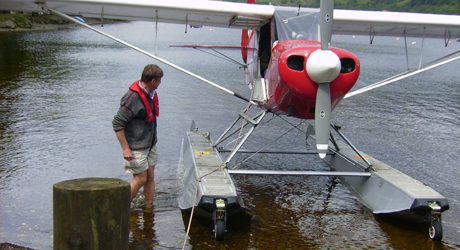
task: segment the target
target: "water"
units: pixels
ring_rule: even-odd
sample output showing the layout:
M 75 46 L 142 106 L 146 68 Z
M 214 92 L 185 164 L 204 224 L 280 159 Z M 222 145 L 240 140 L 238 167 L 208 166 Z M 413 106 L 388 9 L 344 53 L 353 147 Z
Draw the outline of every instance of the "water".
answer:
M 429 185 L 447 198 L 451 207 L 443 216 L 444 237 L 442 242 L 430 242 L 427 232 L 428 227 L 395 220 L 386 216 L 375 216 L 366 208 L 336 179 L 324 177 L 235 176 L 235 182 L 248 210 L 229 222 L 224 243 L 215 242 L 211 222 L 194 216 L 186 249 L 460 249 L 460 196 L 457 148 L 460 135 L 460 87 L 458 79 L 459 61 L 344 101 L 333 111 L 333 122 L 342 125 L 343 131 L 356 146 L 368 154 Z M 121 149 L 112 129 L 111 121 L 118 108 L 120 99 L 132 81 L 139 78 L 142 68 L 153 60 L 89 30 L 78 28 L 70 30 L 0 33 L 0 242 L 8 242 L 37 249 L 53 249 L 52 185 L 60 181 L 88 177 L 109 177 L 131 181 L 131 176 L 123 171 Z M 158 148 L 160 157 L 155 173 L 156 184 L 155 209 L 153 214 L 144 213 L 141 209 L 133 208 L 131 213 L 130 249 L 177 249 L 182 247 L 190 215 L 177 207 L 176 175 L 181 142 L 192 120 L 215 139 L 246 106 L 244 102 L 160 63 L 166 74 L 158 90 L 160 99 L 159 138 Z M 158 55 L 244 96 L 251 95 L 244 83 L 244 74 L 236 65 L 192 49 L 169 48 L 173 44 L 239 44 L 240 31 L 223 29 L 189 29 L 186 35 L 184 26 L 166 24 L 159 27 Z M 373 45 L 369 45 L 369 37 L 333 36 L 333 44 L 354 52 L 361 59 L 362 73 L 355 89 L 381 80 L 406 68 L 403 38 L 375 38 Z M 260 147 L 268 144 L 274 147 L 304 149 L 304 134 L 293 131 L 272 145 L 272 140 L 291 128 L 283 122 L 268 115 L 257 129 L 249 145 Z M 306 169 L 327 170 L 318 157 L 262 155 L 250 158 L 240 167 L 295 170 Z M 105 25 L 104 31 L 150 52 L 154 52 L 154 24 L 145 22 Z M 460 48 L 456 42 L 444 49 L 443 41 L 427 40 L 423 57 L 424 63 Z M 409 39 L 410 66 L 418 66 L 421 39 Z M 240 51 L 226 50 L 226 54 L 240 61 Z M 244 157 L 239 155 L 233 163 L 244 161 Z M 293 123 L 298 123 L 297 119 L 288 119 Z

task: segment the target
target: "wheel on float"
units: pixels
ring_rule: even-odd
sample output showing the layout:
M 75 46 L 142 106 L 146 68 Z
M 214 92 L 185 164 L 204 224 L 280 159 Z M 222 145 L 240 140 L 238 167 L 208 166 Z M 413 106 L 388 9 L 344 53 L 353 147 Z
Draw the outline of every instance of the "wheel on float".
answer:
M 224 237 L 225 229 L 225 221 L 221 219 L 217 219 L 215 223 L 215 230 L 214 228 L 215 233 L 215 237 L 217 241 L 223 241 Z
M 429 234 L 430 238 L 434 241 L 439 241 L 441 240 L 443 235 L 442 226 L 441 220 L 436 220 L 431 222 L 431 226 L 429 229 Z

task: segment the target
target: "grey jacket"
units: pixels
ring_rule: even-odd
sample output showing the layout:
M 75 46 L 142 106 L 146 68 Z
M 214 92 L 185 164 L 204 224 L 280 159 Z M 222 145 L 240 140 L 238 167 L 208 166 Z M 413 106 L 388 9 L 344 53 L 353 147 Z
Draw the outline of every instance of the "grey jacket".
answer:
M 120 107 L 112 122 L 114 132 L 124 129 L 126 138 L 131 150 L 150 148 L 157 143 L 156 130 L 156 113 L 155 116 L 155 121 L 151 123 L 148 121 L 146 109 L 143 102 L 138 93 L 130 90 L 121 98 Z M 154 113 L 155 111 L 152 98 L 146 94 L 148 101 Z

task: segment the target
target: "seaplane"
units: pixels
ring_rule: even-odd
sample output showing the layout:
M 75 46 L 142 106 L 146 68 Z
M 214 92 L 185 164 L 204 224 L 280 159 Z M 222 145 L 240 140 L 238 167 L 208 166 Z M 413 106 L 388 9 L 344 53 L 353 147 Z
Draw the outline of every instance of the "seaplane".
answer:
M 260 5 L 251 0 L 246 3 L 195 0 L 49 0 L 45 1 L 25 0 L 0 0 L 0 10 L 47 11 L 61 16 L 95 31 L 219 89 L 248 103 L 248 107 L 255 108 L 259 111 L 253 116 L 246 112 L 236 113 L 236 118 L 216 141 L 212 141 L 208 132 L 197 130 L 194 121 L 184 137 L 179 164 L 179 208 L 213 220 L 215 237 L 219 242 L 224 240 L 227 220 L 244 209 L 244 202 L 238 194 L 231 176 L 239 174 L 276 175 L 312 175 L 335 176 L 345 182 L 347 187 L 362 203 L 376 214 L 390 214 L 412 220 L 430 222 L 429 237 L 437 242 L 443 238 L 441 213 L 449 209 L 448 200 L 433 189 L 357 149 L 342 133 L 340 126 L 331 122 L 331 113 L 339 103 L 353 96 L 459 59 L 458 52 L 444 56 L 428 65 L 398 75 L 354 91 L 350 91 L 359 78 L 361 65 L 359 59 L 350 51 L 331 46 L 331 34 L 348 34 L 369 36 L 371 43 L 375 37 L 386 36 L 429 38 L 438 38 L 441 46 L 448 46 L 452 41 L 460 37 L 460 16 L 452 15 L 334 9 L 334 0 L 321 0 L 319 8 Z M 156 55 L 125 42 L 81 21 L 86 17 L 106 19 L 145 20 L 155 22 L 177 23 L 189 27 L 224 27 L 242 30 L 241 45 L 228 46 L 241 50 L 246 83 L 251 91 L 247 96 L 236 93 L 161 58 Z M 237 169 L 231 166 L 231 160 L 237 153 L 247 153 L 252 151 L 242 147 L 264 117 L 268 113 L 278 116 L 288 116 L 311 122 L 304 132 L 307 143 L 314 149 L 303 153 L 317 155 L 332 171 L 293 171 Z M 231 150 L 221 146 L 223 142 L 236 137 L 236 142 Z M 290 154 L 299 152 L 264 150 L 272 154 Z M 216 47 L 201 45 L 184 45 L 181 47 Z

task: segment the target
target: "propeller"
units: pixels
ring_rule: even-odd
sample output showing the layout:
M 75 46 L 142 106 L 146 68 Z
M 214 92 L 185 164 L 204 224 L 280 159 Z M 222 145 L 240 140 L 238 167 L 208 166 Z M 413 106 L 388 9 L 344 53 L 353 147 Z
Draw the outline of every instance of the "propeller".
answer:
M 316 97 L 315 112 L 315 125 L 316 145 L 318 152 L 320 158 L 324 158 L 328 150 L 329 137 L 330 133 L 331 109 L 331 105 L 330 82 L 334 80 L 340 74 L 341 65 L 339 57 L 330 50 L 330 45 L 332 33 L 334 2 L 333 0 L 321 0 L 320 5 L 320 30 L 321 48 L 311 53 L 306 63 L 306 68 L 310 79 L 318 84 L 318 88 Z

